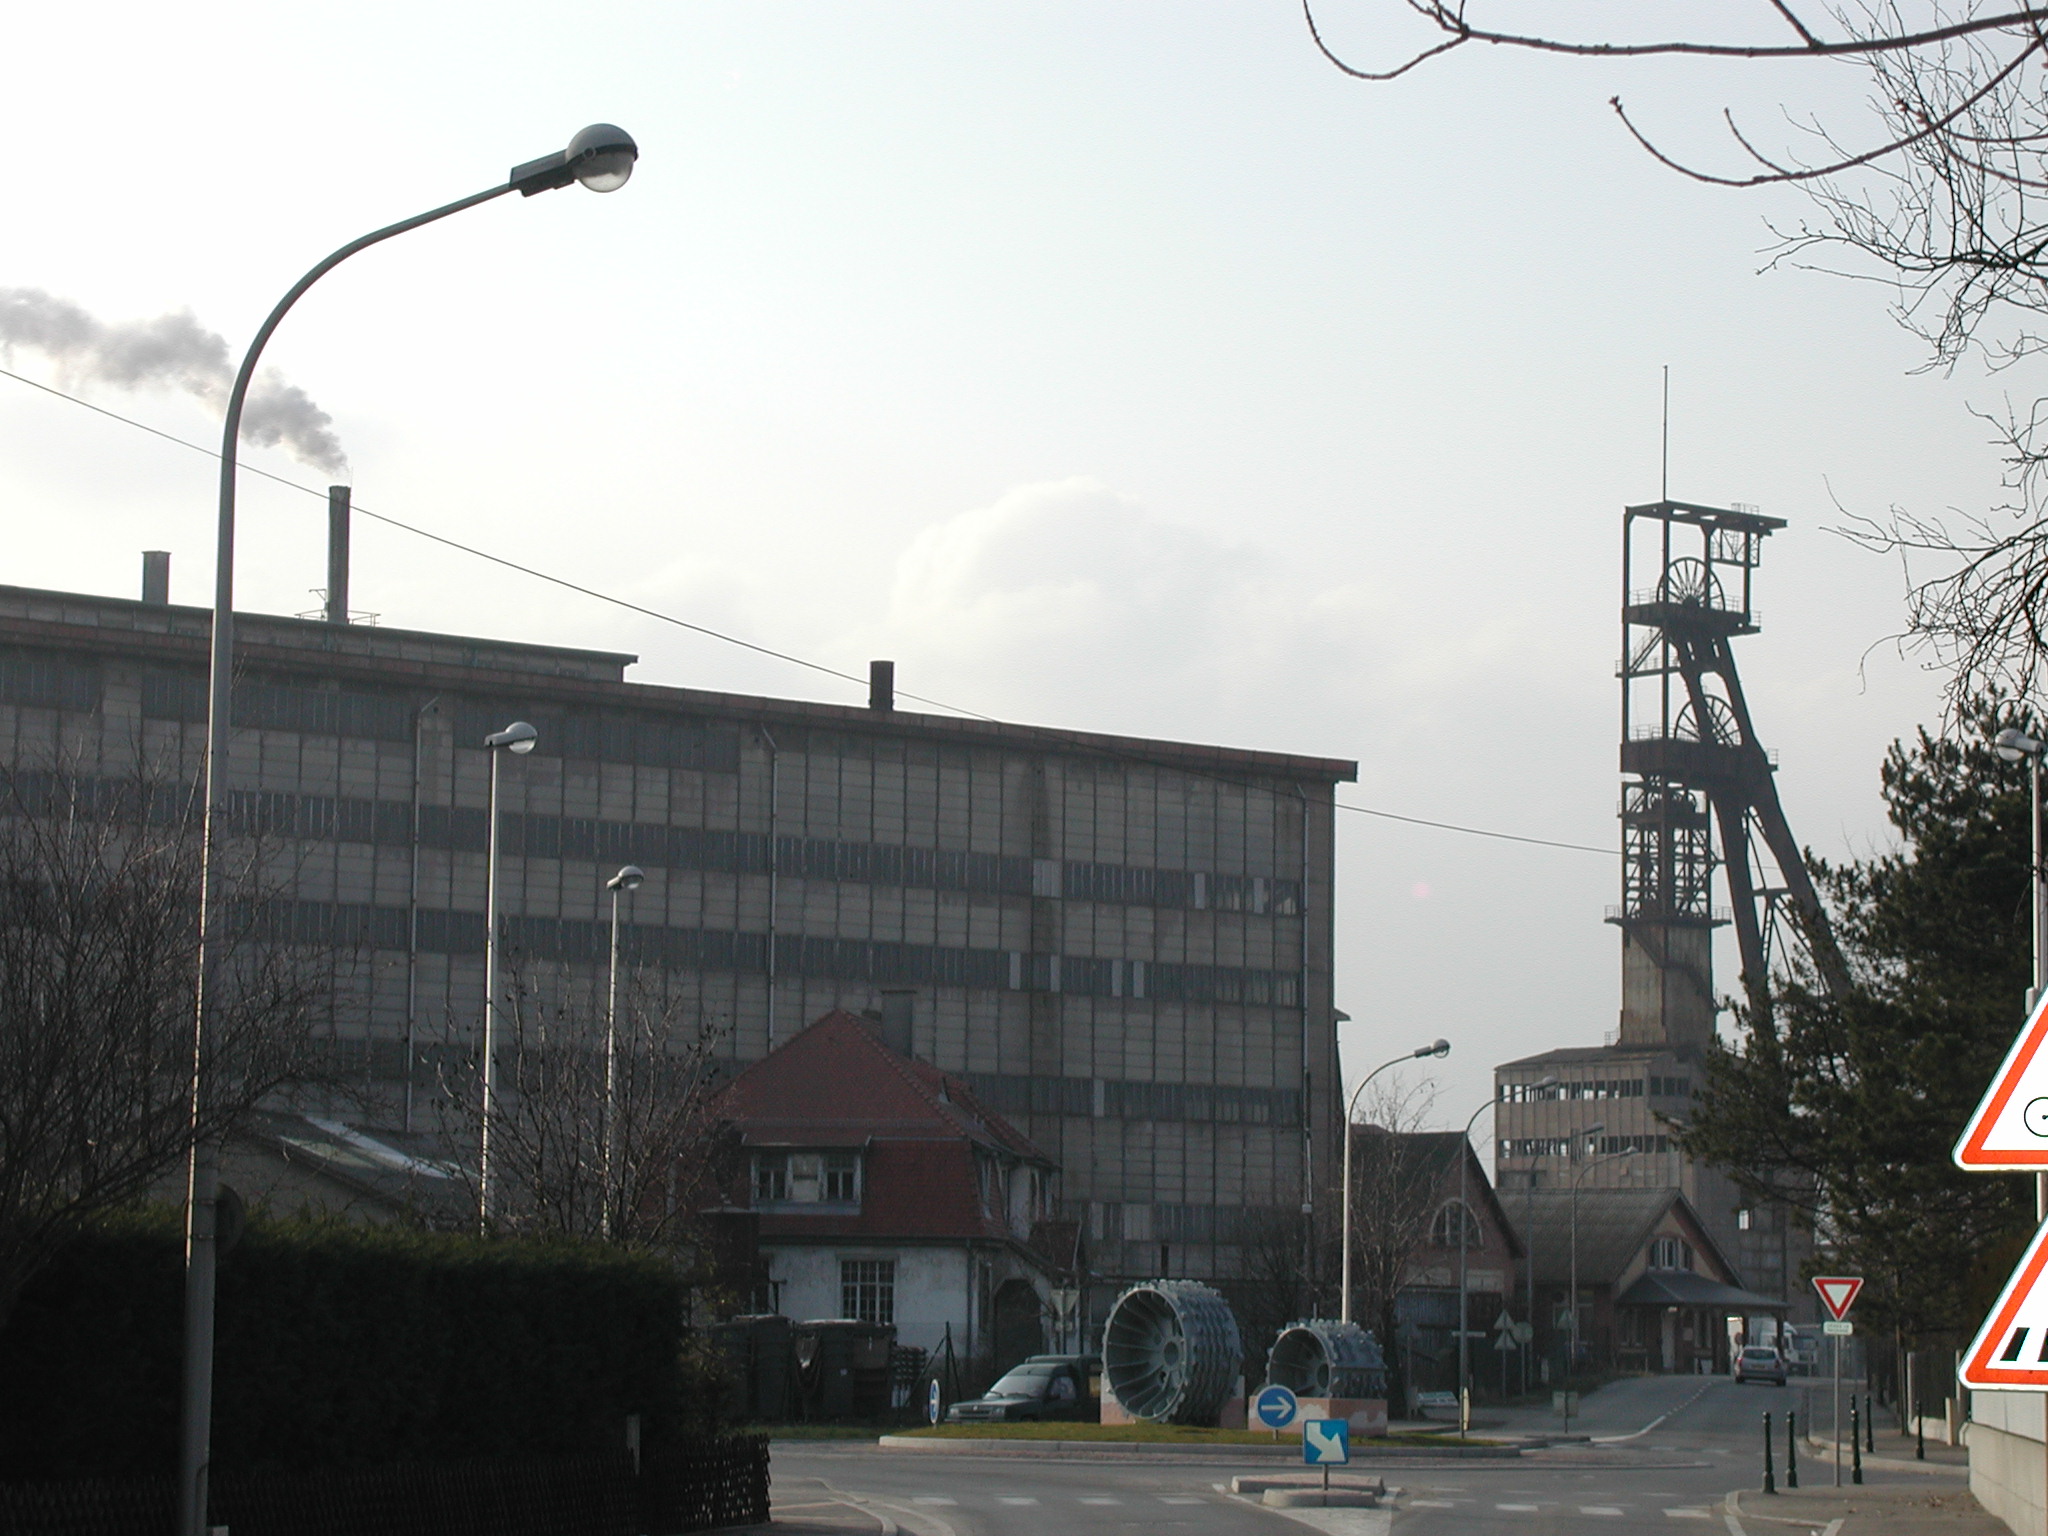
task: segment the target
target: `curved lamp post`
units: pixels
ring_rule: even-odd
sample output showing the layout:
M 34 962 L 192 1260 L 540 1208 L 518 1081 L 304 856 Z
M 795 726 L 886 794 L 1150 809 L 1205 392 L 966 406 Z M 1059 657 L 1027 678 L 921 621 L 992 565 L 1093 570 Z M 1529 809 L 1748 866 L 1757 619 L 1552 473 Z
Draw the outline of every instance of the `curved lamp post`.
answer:
M 645 881 L 644 871 L 638 866 L 626 865 L 607 881 L 606 888 L 611 895 L 609 965 L 606 1017 L 605 1072 L 602 1136 L 601 1207 L 600 1216 L 601 1234 L 607 1241 L 612 1237 L 615 1199 L 617 1062 L 616 1008 L 620 941 L 620 896 L 636 891 Z
M 1578 1194 L 1583 1176 L 1598 1164 L 1635 1154 L 1632 1149 L 1588 1158 L 1573 1174 L 1571 1185 L 1570 1216 L 1570 1292 L 1568 1303 L 1570 1314 L 1570 1354 L 1566 1367 L 1567 1384 L 1578 1367 L 1580 1341 L 1577 1255 L 1577 1226 Z M 1596 1138 L 1607 1129 L 1605 1122 L 1597 1122 L 1575 1133 L 1573 1162 L 1577 1162 L 1576 1149 L 1580 1144 L 1597 1145 Z
M 1497 1093 L 1476 1109 L 1465 1126 L 1460 1151 L 1459 1177 L 1459 1291 L 1458 1382 L 1461 1434 L 1469 1433 L 1469 1402 L 1466 1395 L 1469 1377 L 1468 1258 L 1471 1236 L 1467 1198 L 1467 1172 L 1471 1157 L 1469 1143 L 1472 1127 L 1478 1117 L 1499 1102 Z M 1554 1074 L 1528 1086 L 1545 1089 L 1555 1084 Z
M 527 196 L 579 182 L 599 193 L 617 190 L 630 177 L 638 152 L 632 137 L 613 125 L 597 124 L 580 131 L 565 149 L 515 167 L 501 185 L 372 232 L 338 249 L 306 273 L 269 313 L 246 352 L 226 402 L 220 470 L 215 596 L 211 640 L 199 933 L 199 983 L 193 1029 L 189 1117 L 192 1142 L 188 1171 L 184 1378 L 181 1397 L 178 1504 L 179 1536 L 206 1536 L 212 1387 L 218 1154 L 206 1130 L 207 1102 L 203 1065 L 208 1044 L 208 1015 L 218 991 L 220 874 L 216 867 L 230 711 L 233 647 L 234 520 L 239 433 L 246 394 L 264 347 L 287 312 L 317 280 L 349 256 L 387 239 L 515 191 Z
M 1344 1164 L 1342 1182 L 1342 1250 L 1340 1266 L 1340 1321 L 1352 1321 L 1352 1196 L 1354 1120 L 1358 1100 L 1367 1086 L 1384 1071 L 1411 1060 L 1447 1056 L 1451 1048 L 1447 1040 L 1440 1038 L 1432 1043 L 1390 1060 L 1373 1069 L 1352 1092 L 1346 1106 L 1343 1151 Z

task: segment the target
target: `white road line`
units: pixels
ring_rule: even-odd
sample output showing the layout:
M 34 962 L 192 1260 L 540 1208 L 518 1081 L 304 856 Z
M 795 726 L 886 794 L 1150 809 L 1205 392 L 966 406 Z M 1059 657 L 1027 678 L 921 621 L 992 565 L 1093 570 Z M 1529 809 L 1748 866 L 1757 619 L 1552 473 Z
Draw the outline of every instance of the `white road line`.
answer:
M 1122 1501 L 1113 1497 L 1083 1497 L 1078 1501 L 1084 1505 L 1093 1506 L 1113 1506 L 1120 1505 Z
M 1455 1507 L 1454 1502 L 1447 1500 L 1425 1499 L 1413 1499 L 1408 1502 L 1407 1508 L 1451 1509 Z
M 1598 1505 L 1594 1506 L 1579 1506 L 1579 1513 L 1588 1516 L 1619 1517 L 1623 1514 L 1623 1510 L 1615 1506 Z
M 1204 1499 L 1194 1496 L 1159 1496 L 1160 1502 L 1170 1505 L 1198 1505 L 1204 1503 Z
M 1710 1520 L 1712 1516 L 1710 1511 L 1703 1508 L 1682 1507 L 1678 1508 L 1667 1508 L 1662 1512 L 1668 1517 L 1674 1519 L 1691 1519 Z
M 1509 1503 L 1500 1503 L 1495 1505 L 1496 1510 L 1500 1512 L 1527 1513 L 1535 1513 L 1539 1511 L 1539 1506 L 1535 1504 Z
M 924 1506 L 956 1506 L 959 1502 L 955 1498 L 944 1496 L 924 1496 L 913 1498 L 912 1502 L 917 1505 Z
M 1004 1506 L 1035 1506 L 1040 1502 L 1036 1497 L 1018 1496 L 1000 1496 L 997 1501 Z
M 1712 1382 L 1701 1387 L 1685 1400 L 1636 1431 L 1627 1434 L 1611 1436 L 1591 1436 L 1590 1441 L 1594 1444 L 1617 1444 L 1631 1441 L 1649 1433 L 1696 1401 L 1711 1389 Z

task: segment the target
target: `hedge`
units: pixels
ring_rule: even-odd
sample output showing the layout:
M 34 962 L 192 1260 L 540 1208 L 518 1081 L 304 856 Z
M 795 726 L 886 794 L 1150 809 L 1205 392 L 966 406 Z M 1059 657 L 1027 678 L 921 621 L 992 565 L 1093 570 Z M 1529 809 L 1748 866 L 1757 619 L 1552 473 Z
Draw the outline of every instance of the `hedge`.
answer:
M 470 1237 L 324 1222 L 255 1220 L 219 1269 L 213 1460 L 216 1468 L 313 1468 L 438 1459 L 571 1454 L 619 1449 L 626 1415 L 640 1413 L 654 1436 L 674 1428 L 707 1395 L 690 1387 L 683 1283 L 662 1258 L 592 1244 Z M 182 1334 L 182 1236 L 174 1213 L 152 1213 L 80 1235 L 26 1288 L 0 1337 L 0 1479 L 165 1474 L 174 1468 Z

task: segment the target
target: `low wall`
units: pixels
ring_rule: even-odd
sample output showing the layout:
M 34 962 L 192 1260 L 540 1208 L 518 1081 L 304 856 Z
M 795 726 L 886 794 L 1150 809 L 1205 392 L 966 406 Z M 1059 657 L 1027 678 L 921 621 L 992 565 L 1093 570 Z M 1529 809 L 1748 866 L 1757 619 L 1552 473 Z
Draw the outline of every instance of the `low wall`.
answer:
M 2048 1536 L 2048 1443 L 2044 1443 L 2044 1399 L 2040 1393 L 1980 1392 L 1971 1393 L 1971 1419 L 1965 1439 L 1969 1451 L 1971 1492 L 1985 1509 L 2004 1521 L 2016 1536 Z

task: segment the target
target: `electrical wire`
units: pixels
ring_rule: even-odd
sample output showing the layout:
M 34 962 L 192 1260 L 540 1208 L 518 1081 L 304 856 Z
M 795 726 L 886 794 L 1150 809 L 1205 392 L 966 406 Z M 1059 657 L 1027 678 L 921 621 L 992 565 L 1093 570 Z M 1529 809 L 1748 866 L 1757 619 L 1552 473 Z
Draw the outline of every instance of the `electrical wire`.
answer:
M 471 556 L 618 608 L 795 666 L 859 685 L 868 679 L 689 621 L 464 543 L 352 502 L 351 512 Z M 1403 814 L 1333 799 L 1335 810 L 1416 826 L 1525 845 L 1619 857 L 1618 849 L 1507 832 Z M 220 452 L 2 367 L 0 376 L 217 461 Z M 898 696 L 974 720 L 1002 725 L 996 716 L 899 689 Z M 326 492 L 240 460 L 239 470 L 324 501 Z M 1071 748 L 1120 761 L 1124 756 L 1095 742 L 1055 732 Z M 1244 789 L 1259 789 L 1276 793 L 1268 786 L 1196 769 L 1189 773 Z

